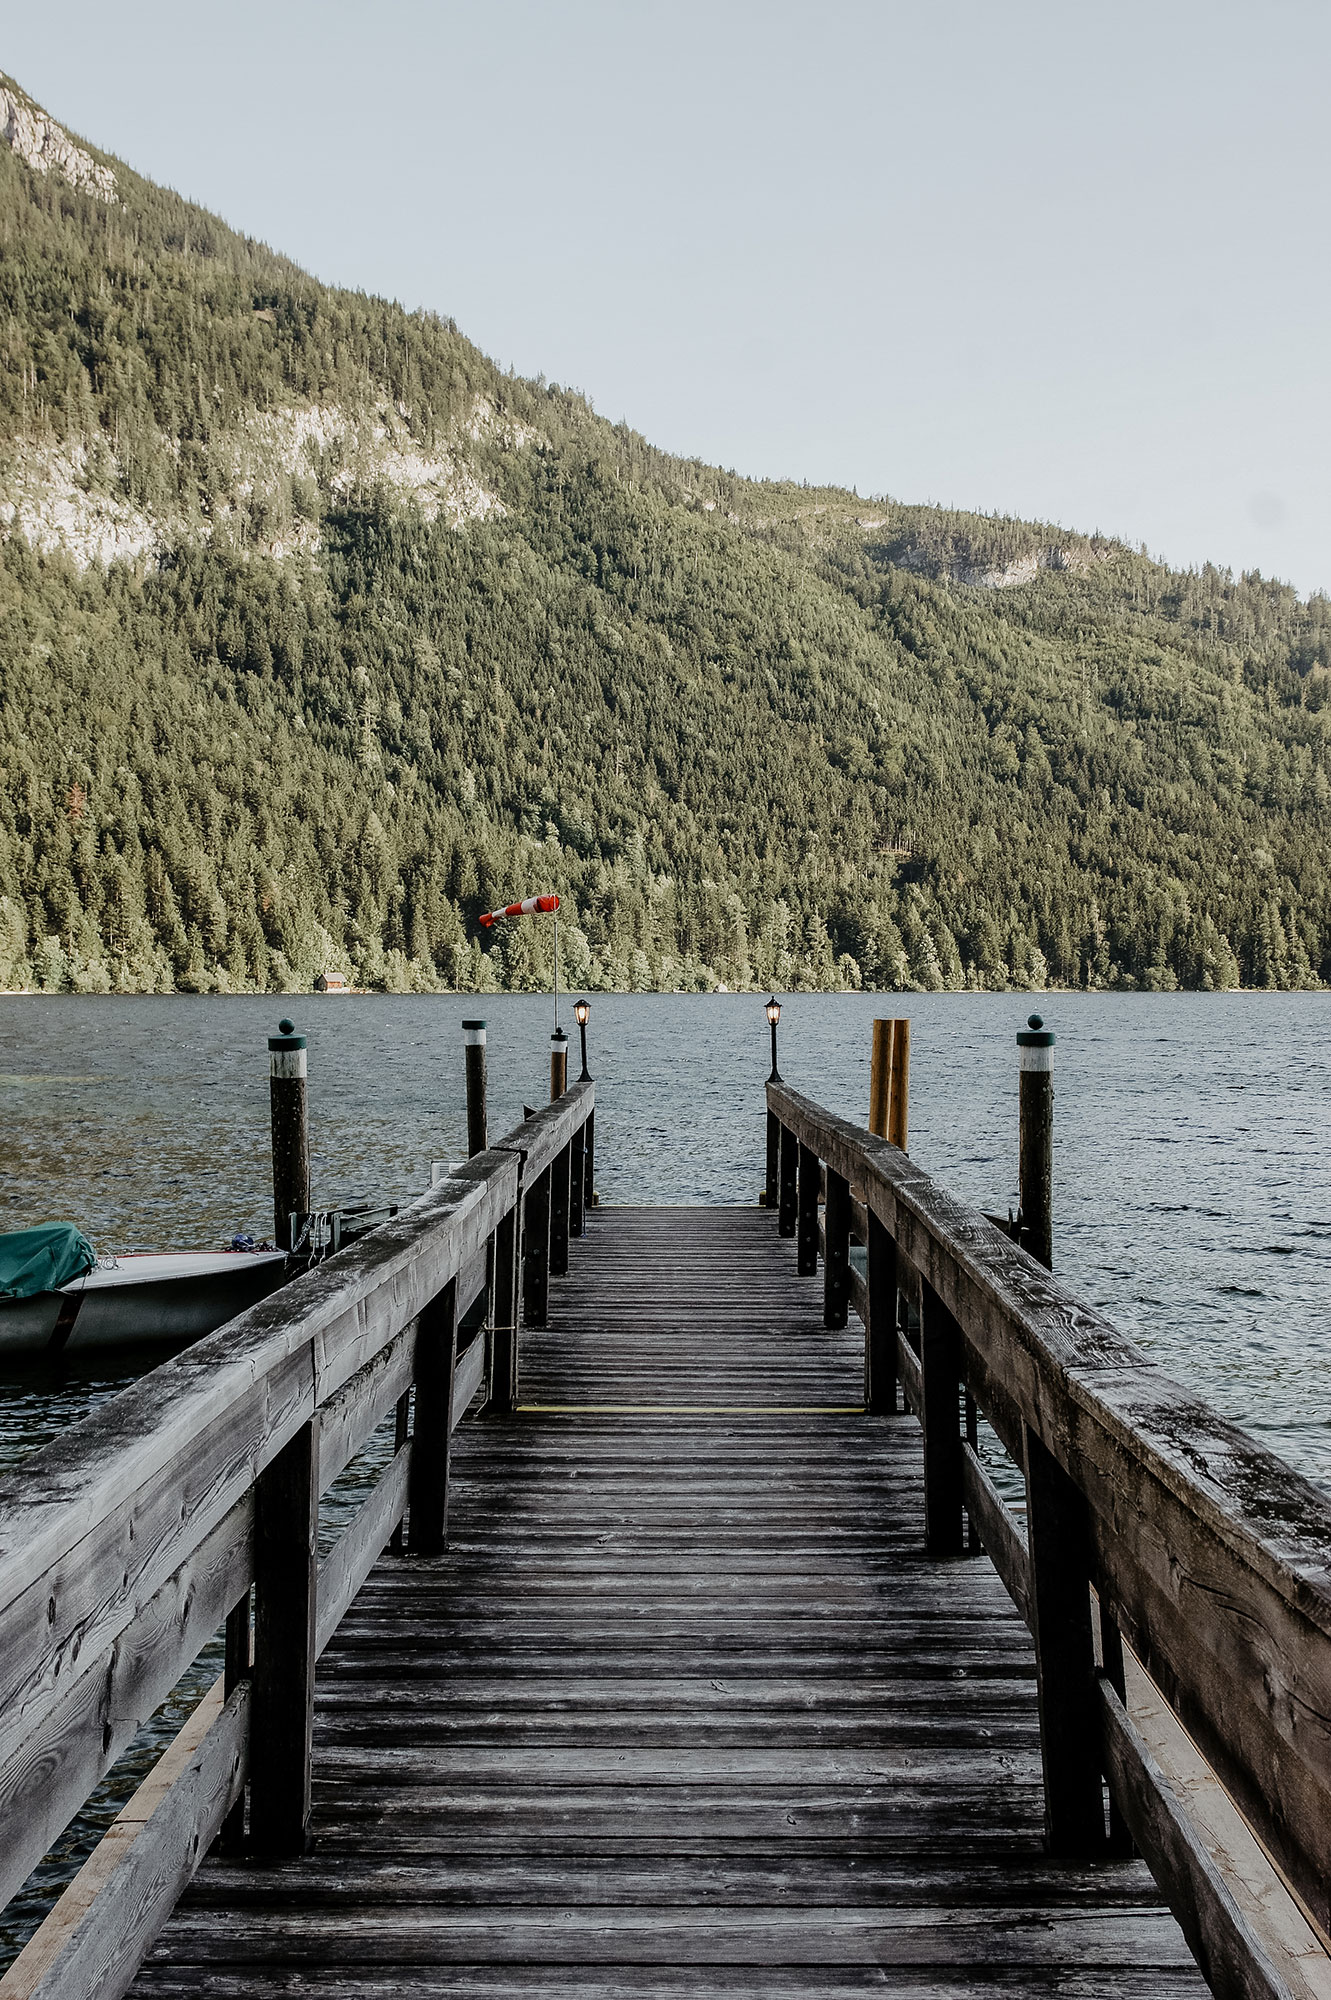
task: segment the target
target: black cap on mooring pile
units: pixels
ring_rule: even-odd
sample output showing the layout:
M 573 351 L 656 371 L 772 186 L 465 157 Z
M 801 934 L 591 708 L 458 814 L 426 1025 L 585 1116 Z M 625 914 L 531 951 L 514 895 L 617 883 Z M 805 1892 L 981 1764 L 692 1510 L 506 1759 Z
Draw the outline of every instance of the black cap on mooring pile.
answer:
M 279 1022 L 279 1034 L 268 1038 L 268 1049 L 273 1052 L 303 1050 L 307 1045 L 305 1036 L 296 1034 L 294 1022 L 288 1019 L 284 1019 Z
M 464 1019 L 461 1024 L 464 1032 L 464 1039 L 467 1045 L 483 1045 L 486 1040 L 486 1019 Z
M 1052 1031 L 1044 1029 L 1042 1017 L 1037 1014 L 1031 1014 L 1028 1018 L 1028 1026 L 1026 1030 L 1018 1031 L 1016 1038 L 1019 1049 L 1047 1049 L 1055 1044 L 1056 1037 Z

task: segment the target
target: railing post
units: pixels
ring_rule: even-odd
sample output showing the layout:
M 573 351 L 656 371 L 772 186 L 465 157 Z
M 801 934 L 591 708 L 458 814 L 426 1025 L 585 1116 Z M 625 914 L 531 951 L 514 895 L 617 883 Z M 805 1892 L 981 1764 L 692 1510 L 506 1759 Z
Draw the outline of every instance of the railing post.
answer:
M 865 1345 L 866 1368 L 865 1401 L 867 1411 L 873 1414 L 896 1414 L 897 1405 L 897 1324 L 898 1316 L 896 1243 L 871 1207 L 868 1213 L 866 1272 L 869 1317 Z
M 1090 1603 L 1090 1534 L 1087 1504 L 1079 1489 L 1030 1427 L 1025 1428 L 1025 1446 L 1031 1626 L 1035 1647 L 1047 1846 L 1057 1858 L 1088 1858 L 1103 1855 L 1106 1843 L 1100 1748 L 1101 1732 Z
M 569 1184 L 570 1190 L 569 1231 L 570 1237 L 581 1238 L 585 1232 L 584 1141 L 586 1127 L 579 1125 L 570 1142 L 570 1167 Z
M 528 1188 L 523 1205 L 523 1321 L 526 1326 L 537 1328 L 546 1326 L 548 1317 L 548 1284 L 550 1253 L 550 1171 L 547 1167 Z
M 799 1147 L 798 1160 L 797 1273 L 802 1276 L 816 1276 L 818 1256 L 818 1199 L 820 1188 L 820 1162 L 816 1153 L 801 1143 Z
M 409 1551 L 414 1556 L 435 1556 L 446 1550 L 454 1376 L 456 1356 L 456 1308 L 457 1278 L 451 1279 L 419 1315 L 416 1341 L 414 1419 L 408 1482 L 409 1516 Z
M 779 1170 L 781 1135 L 781 1126 L 777 1115 L 769 1109 L 766 1115 L 766 1163 L 764 1204 L 768 1210 L 776 1210 L 779 1198 Z
M 520 1179 L 514 1205 L 498 1224 L 495 1235 L 493 1302 L 493 1341 L 490 1396 L 488 1408 L 510 1415 L 517 1407 L 519 1360 L 518 1323 L 520 1288 L 519 1238 L 521 1203 Z
M 921 1281 L 920 1345 L 925 1494 L 926 1553 L 935 1560 L 963 1554 L 962 1443 L 960 1417 L 961 1336 L 956 1321 L 926 1281 Z
M 253 1695 L 250 1729 L 250 1847 L 257 1856 L 273 1860 L 305 1853 L 309 1834 L 318 1565 L 319 1418 L 312 1417 L 257 1477 L 255 1492 L 255 1605 Z
M 830 1329 L 844 1328 L 848 1322 L 851 1206 L 849 1182 L 829 1165 L 826 1172 L 826 1188 L 824 1214 L 825 1245 L 824 1258 L 824 1326 Z
M 550 1194 L 549 1269 L 552 1276 L 566 1276 L 568 1269 L 568 1242 L 570 1230 L 571 1183 L 571 1144 L 565 1144 L 550 1165 Z
M 224 1700 L 229 1698 L 239 1684 L 251 1676 L 253 1663 L 251 1616 L 251 1589 L 247 1588 L 244 1595 L 228 1614 L 225 1624 L 224 1683 Z M 218 1836 L 219 1852 L 236 1856 L 243 1851 L 245 1839 L 245 1797 L 243 1789 L 223 1823 Z
M 779 1235 L 784 1238 L 795 1237 L 797 1228 L 798 1192 L 798 1143 L 793 1133 L 782 1124 L 780 1135 Z

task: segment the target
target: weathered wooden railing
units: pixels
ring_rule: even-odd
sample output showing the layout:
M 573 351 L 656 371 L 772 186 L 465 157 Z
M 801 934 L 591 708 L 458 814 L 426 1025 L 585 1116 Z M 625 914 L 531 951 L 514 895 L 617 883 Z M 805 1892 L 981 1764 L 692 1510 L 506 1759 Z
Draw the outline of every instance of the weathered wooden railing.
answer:
M 1323 1493 L 1175 1382 L 979 1213 L 947 1194 L 900 1150 L 775 1082 L 768 1084 L 768 1201 L 775 1195 L 781 1235 L 796 1237 L 799 1271 L 813 1276 L 823 1247 L 825 1324 L 844 1327 L 852 1303 L 866 1326 L 866 1407 L 894 1412 L 898 1381 L 924 1432 L 924 1538 L 932 1556 L 961 1558 L 981 1543 L 1033 1632 L 1049 1845 L 1054 1855 L 1089 1857 L 1123 1851 L 1125 1826 L 1165 1891 L 1217 1995 L 1286 1995 L 1295 1989 L 1242 1908 L 1128 1711 L 1123 1642 L 1159 1690 L 1324 1937 L 1331 1928 L 1331 1504 Z M 976 1447 L 976 1405 L 1025 1477 L 1025 1530 L 989 1475 Z
M 215 1835 L 264 1858 L 301 1853 L 309 1832 L 314 1666 L 372 1565 L 406 1522 L 406 1552 L 429 1557 L 446 1547 L 451 1433 L 481 1392 L 501 1410 L 517 1402 L 519 1298 L 529 1325 L 544 1321 L 548 1271 L 567 1270 L 569 1232 L 579 1233 L 591 1176 L 594 1085 L 583 1081 L 373 1232 L 140 1380 L 0 1483 L 0 1904 L 11 1896 L 225 1620 L 226 1674 L 186 1755 L 166 1759 L 153 1810 L 98 1876 L 99 1892 L 7 1988 L 41 1995 L 120 1994 Z M 318 1550 L 318 1499 L 396 1409 L 396 1447 L 350 1524 L 321 1561 Z

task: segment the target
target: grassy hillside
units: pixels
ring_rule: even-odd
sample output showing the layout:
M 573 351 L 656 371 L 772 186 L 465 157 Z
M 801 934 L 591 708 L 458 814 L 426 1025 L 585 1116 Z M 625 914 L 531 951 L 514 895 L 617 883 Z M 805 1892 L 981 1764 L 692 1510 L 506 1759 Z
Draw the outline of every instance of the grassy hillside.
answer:
M 1329 606 L 1255 577 L 1174 574 L 1123 546 L 1046 528 L 737 477 L 661 454 L 566 390 L 503 375 L 447 321 L 317 284 L 287 261 L 66 134 L 5 81 L 15 143 L 0 153 L 0 984 L 117 991 L 304 987 L 325 966 L 394 990 L 545 983 L 546 926 L 486 939 L 474 919 L 489 903 L 555 886 L 566 899 L 570 982 L 596 986 L 1310 985 L 1331 975 Z

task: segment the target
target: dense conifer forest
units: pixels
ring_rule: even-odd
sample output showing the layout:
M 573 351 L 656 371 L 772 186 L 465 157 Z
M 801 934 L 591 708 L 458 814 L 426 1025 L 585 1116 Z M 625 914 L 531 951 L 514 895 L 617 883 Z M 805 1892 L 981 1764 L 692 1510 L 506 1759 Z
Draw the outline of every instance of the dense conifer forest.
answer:
M 289 262 L 79 141 L 85 174 L 0 152 L 0 987 L 123 992 L 300 989 L 323 969 L 387 990 L 526 988 L 549 983 L 548 926 L 481 932 L 477 913 L 512 896 L 558 889 L 568 981 L 591 988 L 1303 987 L 1330 977 L 1331 605 L 1255 576 L 1174 573 L 1124 545 L 1044 527 L 745 479 L 659 452 L 564 388 L 502 374 L 446 320 L 316 283 Z M 44 116 L 6 84 L 36 130 Z

